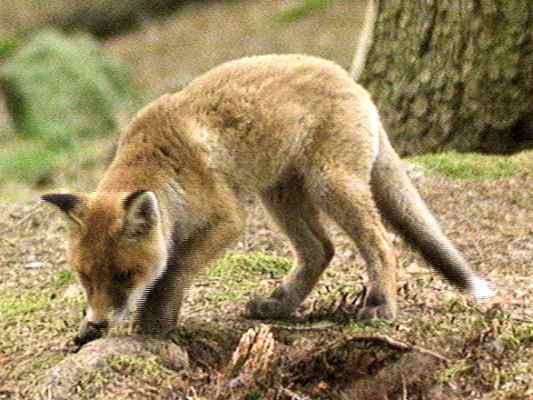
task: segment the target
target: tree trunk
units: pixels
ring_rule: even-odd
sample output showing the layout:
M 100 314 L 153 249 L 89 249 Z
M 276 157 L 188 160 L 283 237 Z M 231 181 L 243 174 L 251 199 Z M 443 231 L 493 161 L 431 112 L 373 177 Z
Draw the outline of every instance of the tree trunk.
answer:
M 526 0 L 503 1 L 499 0 L 442 0 L 412 1 L 394 0 L 376 1 L 377 15 L 372 44 L 368 54 L 361 82 L 372 94 L 380 109 L 389 135 L 400 154 L 406 155 L 452 149 L 459 151 L 472 151 L 506 153 L 533 147 L 533 20 L 533 2 Z M 354 60 L 354 71 L 361 61 Z

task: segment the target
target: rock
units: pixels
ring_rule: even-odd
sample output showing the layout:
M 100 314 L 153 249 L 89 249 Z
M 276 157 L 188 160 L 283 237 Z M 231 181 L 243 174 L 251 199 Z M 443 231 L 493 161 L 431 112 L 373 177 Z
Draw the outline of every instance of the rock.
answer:
M 25 268 L 30 269 L 37 269 L 44 268 L 46 265 L 46 263 L 37 261 L 32 261 L 34 262 L 28 262 L 30 263 L 26 264 Z
M 405 271 L 411 274 L 429 274 L 430 272 L 431 271 L 427 269 L 429 268 L 424 268 L 421 266 L 415 261 L 414 261 L 409 264 L 409 265 L 405 267 Z

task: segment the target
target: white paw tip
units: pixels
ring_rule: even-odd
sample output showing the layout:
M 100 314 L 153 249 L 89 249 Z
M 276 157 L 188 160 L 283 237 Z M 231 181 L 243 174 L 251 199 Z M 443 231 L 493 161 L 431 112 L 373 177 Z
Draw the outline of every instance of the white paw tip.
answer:
M 496 295 L 496 291 L 491 283 L 485 280 L 480 278 L 475 278 L 472 283 L 470 290 L 471 295 L 473 296 L 475 300 L 480 301 L 487 300 L 494 297 Z

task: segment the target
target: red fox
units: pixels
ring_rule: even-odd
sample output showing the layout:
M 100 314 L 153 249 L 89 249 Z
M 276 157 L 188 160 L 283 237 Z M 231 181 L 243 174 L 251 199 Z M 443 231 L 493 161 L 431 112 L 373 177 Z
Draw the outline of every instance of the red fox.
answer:
M 140 333 L 163 335 L 175 327 L 184 289 L 189 285 L 195 272 L 219 255 L 238 238 L 243 228 L 244 214 L 241 204 L 245 194 L 257 194 L 277 224 L 288 235 L 298 259 L 298 264 L 268 298 L 253 298 L 247 306 L 248 314 L 254 318 L 275 319 L 288 317 L 305 299 L 334 255 L 334 248 L 318 217 L 320 212 L 327 214 L 354 240 L 368 265 L 369 289 L 359 314 L 361 318 L 393 319 L 397 315 L 395 256 L 381 219 L 386 219 L 451 283 L 479 298 L 493 296 L 492 287 L 472 271 L 463 257 L 442 232 L 402 168 L 401 161 L 391 146 L 370 96 L 339 66 L 323 59 L 297 55 L 272 55 L 245 58 L 223 64 L 193 81 L 180 92 L 160 98 L 141 110 L 120 138 L 115 158 L 93 194 L 46 194 L 42 199 L 59 207 L 71 222 L 70 259 L 87 294 L 88 312 L 76 341 L 83 343 L 101 335 L 112 321 L 122 316 L 130 306 L 137 309 L 136 320 Z

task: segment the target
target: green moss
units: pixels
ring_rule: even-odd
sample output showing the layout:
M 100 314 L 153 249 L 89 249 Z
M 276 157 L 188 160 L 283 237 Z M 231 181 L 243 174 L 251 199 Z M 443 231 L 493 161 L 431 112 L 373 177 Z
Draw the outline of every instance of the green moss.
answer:
M 148 358 L 135 355 L 119 355 L 111 358 L 108 363 L 109 367 L 118 372 L 130 374 L 139 374 L 150 377 L 158 377 L 164 374 L 167 371 L 153 358 Z
M 71 271 L 65 270 L 66 271 L 61 271 L 56 274 L 55 286 L 58 287 L 64 287 L 75 282 L 76 280 L 75 275 Z
M 233 254 L 229 254 L 217 261 L 209 270 L 209 276 L 214 277 L 227 277 L 235 279 L 257 275 L 266 275 L 272 278 L 282 276 L 291 269 L 292 265 L 291 261 L 286 258 L 266 255 L 261 253 L 252 253 L 247 255 Z
M 326 8 L 331 2 L 331 0 L 304 0 L 302 4 L 294 7 L 275 16 L 274 18 L 276 22 L 282 22 L 284 23 L 293 22 L 311 14 L 319 10 Z
M 396 325 L 395 323 L 390 321 L 378 319 L 374 319 L 367 321 L 355 321 L 350 323 L 347 328 L 346 332 L 351 334 L 360 335 L 385 335 L 393 332 Z
M 522 155 L 509 156 L 486 155 L 474 153 L 466 153 L 446 152 L 444 153 L 423 155 L 410 158 L 408 160 L 425 168 L 431 173 L 445 176 L 454 179 L 479 180 L 487 180 L 505 178 L 524 173 L 530 173 L 533 166 L 533 155 L 526 156 Z
M 15 39 L 0 39 L 0 60 L 6 58 L 12 54 L 16 49 L 19 45 L 19 41 Z
M 50 305 L 48 296 L 38 295 L 14 296 L 8 293 L 0 295 L 0 320 L 14 320 L 26 318 L 31 319 L 32 314 L 38 311 L 47 309 Z

